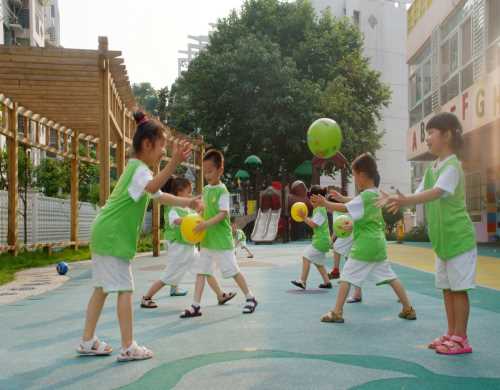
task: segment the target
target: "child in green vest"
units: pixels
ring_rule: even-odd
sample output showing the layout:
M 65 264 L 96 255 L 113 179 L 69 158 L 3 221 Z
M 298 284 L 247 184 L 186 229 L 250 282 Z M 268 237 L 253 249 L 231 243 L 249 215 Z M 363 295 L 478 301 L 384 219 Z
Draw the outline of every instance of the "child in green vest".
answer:
M 383 194 L 379 203 L 380 206 L 386 206 L 390 211 L 395 212 L 402 207 L 424 203 L 429 236 L 436 255 L 436 288 L 442 289 L 448 324 L 447 332 L 430 343 L 428 347 L 441 354 L 461 354 L 473 352 L 467 337 L 467 326 L 469 314 L 469 305 L 468 290 L 475 288 L 475 281 L 477 254 L 475 231 L 466 208 L 464 175 L 461 164 L 456 155 L 460 150 L 463 143 L 461 123 L 453 113 L 439 113 L 426 124 L 429 152 L 438 158 L 426 171 L 422 182 L 414 195 L 403 196 L 399 191 L 396 195 Z
M 313 231 L 312 243 L 304 250 L 302 261 L 302 271 L 299 279 L 291 281 L 293 285 L 305 290 L 307 281 L 309 274 L 311 263 L 315 265 L 324 282 L 317 287 L 325 289 L 331 289 L 332 287 L 325 265 L 328 260 L 327 255 L 330 249 L 331 243 L 331 239 L 326 208 L 316 203 L 313 203 L 314 211 L 311 219 L 309 218 L 304 210 L 299 211 L 299 217 L 303 218 L 304 223 L 310 227 Z M 326 190 L 318 185 L 313 185 L 310 192 L 313 195 L 326 195 Z
M 234 217 L 231 217 L 231 225 L 233 237 L 235 244 L 235 255 L 238 248 L 240 248 L 248 253 L 247 254 L 247 258 L 253 258 L 254 256 L 253 254 L 247 246 L 246 236 L 243 230 L 238 228 Z
M 178 285 L 187 271 L 190 269 L 199 256 L 198 250 L 196 246 L 184 240 L 181 233 L 180 228 L 183 218 L 194 211 L 185 207 L 173 207 L 165 207 L 165 238 L 167 242 L 167 263 L 162 279 L 155 281 L 146 294 L 142 299 L 141 304 L 141 308 L 158 308 L 157 304 L 152 299 L 156 293 L 166 285 L 171 285 L 170 296 L 183 296 L 188 294 L 179 292 Z M 165 193 L 169 193 L 182 198 L 189 198 L 192 194 L 192 185 L 190 181 L 183 177 L 171 177 L 162 189 Z M 223 305 L 234 297 L 237 294 L 233 292 L 228 293 L 224 293 L 221 289 L 215 277 L 209 276 L 207 279 L 208 284 L 217 295 L 219 305 Z
M 77 351 L 80 355 L 108 355 L 112 353 L 112 348 L 104 342 L 99 340 L 95 334 L 95 329 L 108 293 L 117 292 L 117 312 L 121 333 L 121 350 L 117 360 L 124 361 L 150 359 L 153 355 L 152 351 L 136 343 L 133 338 L 132 294 L 134 287 L 131 265 L 131 261 L 134 257 L 144 217 L 149 201 L 152 197 L 158 199 L 160 203 L 193 208 L 203 207 L 200 200 L 195 198 L 179 198 L 159 191 L 180 163 L 191 155 L 191 146 L 185 143 L 175 145 L 170 163 L 154 178 L 150 169 L 156 166 L 164 155 L 167 141 L 163 126 L 159 122 L 147 119 L 141 112 L 134 114 L 138 126 L 133 138 L 133 148 L 135 156 L 129 160 L 125 169 L 109 198 L 93 222 L 90 245 L 92 256 L 92 274 L 95 288 L 88 304 L 83 336 Z
M 348 203 L 331 203 L 321 196 L 315 196 L 312 200 L 332 211 L 348 212 L 353 221 L 353 244 L 348 260 L 344 266 L 340 280 L 340 284 L 335 307 L 320 318 L 322 322 L 344 323 L 343 308 L 351 285 L 361 287 L 364 281 L 370 276 L 374 278 L 378 285 L 389 284 L 393 289 L 403 306 L 402 310 L 399 314 L 400 318 L 408 320 L 416 320 L 416 314 L 407 296 L 404 288 L 394 272 L 387 258 L 385 231 L 385 225 L 380 208 L 375 205 L 379 195 L 376 185 L 380 177 L 375 159 L 370 154 L 366 153 L 356 158 L 352 165 L 352 171 L 359 194 Z
M 246 297 L 246 303 L 243 309 L 243 314 L 249 314 L 255 311 L 257 302 L 240 270 L 235 257 L 234 244 L 230 223 L 230 200 L 229 193 L 225 185 L 220 180 L 224 171 L 224 158 L 221 152 L 214 150 L 209 150 L 203 158 L 203 173 L 208 184 L 203 190 L 204 211 L 203 216 L 204 220 L 194 228 L 196 232 L 207 231 L 201 245 L 200 258 L 195 262 L 193 269 L 197 274 L 193 304 L 181 314 L 181 318 L 196 317 L 202 315 L 200 305 L 206 277 L 213 275 L 216 262 L 224 278 L 233 278 Z

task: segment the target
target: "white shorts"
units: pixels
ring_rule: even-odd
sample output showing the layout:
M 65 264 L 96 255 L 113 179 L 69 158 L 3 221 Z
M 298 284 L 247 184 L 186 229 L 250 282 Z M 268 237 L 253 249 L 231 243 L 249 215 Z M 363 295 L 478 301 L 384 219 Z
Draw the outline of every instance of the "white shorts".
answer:
M 303 257 L 310 261 L 316 265 L 321 266 L 325 266 L 328 260 L 328 252 L 322 252 L 318 250 L 311 245 L 310 245 L 308 246 L 307 246 L 303 253 Z
M 387 283 L 397 279 L 397 275 L 393 271 L 389 261 L 385 260 L 386 261 L 373 262 L 361 261 L 349 258 L 342 269 L 341 274 L 340 281 L 348 282 L 357 287 L 361 287 L 364 281 L 370 277 L 379 285 Z
M 476 248 L 446 261 L 441 260 L 437 255 L 436 258 L 436 288 L 440 289 L 456 291 L 464 291 L 475 288 L 475 282 L 477 259 L 477 248 Z
M 348 256 L 353 244 L 353 239 L 352 235 L 347 238 L 337 238 L 335 242 L 334 243 L 333 248 L 334 252 L 335 252 L 343 256 Z
M 112 256 L 104 256 L 96 254 L 92 254 L 92 276 L 94 287 L 101 287 L 105 293 L 118 292 L 130 292 L 134 291 L 134 281 L 132 273 L 131 262 Z
M 179 244 L 174 242 L 168 242 L 167 247 L 167 259 L 166 266 L 161 281 L 167 285 L 172 285 L 177 286 L 180 282 L 185 274 L 199 257 L 199 254 L 196 246 Z
M 247 248 L 247 244 L 246 240 L 241 240 L 243 241 L 235 242 L 236 246 L 235 244 L 235 249 L 239 248 L 240 249 Z
M 234 249 L 228 250 L 210 250 L 202 247 L 199 257 L 193 266 L 193 273 L 209 276 L 213 276 L 215 269 L 215 264 L 217 264 L 222 274 L 223 278 L 230 278 L 236 276 L 240 271 L 235 255 Z

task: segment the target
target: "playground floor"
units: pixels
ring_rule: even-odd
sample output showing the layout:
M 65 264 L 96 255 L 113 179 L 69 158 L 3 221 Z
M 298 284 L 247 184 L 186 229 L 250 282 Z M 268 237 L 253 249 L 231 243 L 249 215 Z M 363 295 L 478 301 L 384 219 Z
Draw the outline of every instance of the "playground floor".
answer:
M 241 259 L 241 267 L 260 303 L 256 312 L 248 317 L 241 314 L 243 299 L 241 292 L 229 305 L 219 307 L 210 291 L 206 288 L 203 305 L 203 317 L 181 320 L 178 315 L 191 302 L 194 276 L 189 274 L 181 287 L 191 290 L 187 297 L 169 298 L 167 288 L 158 297 L 160 307 L 155 310 L 140 310 L 139 300 L 149 284 L 159 276 L 164 264 L 164 258 L 141 257 L 133 264 L 136 283 L 135 302 L 135 331 L 137 340 L 153 349 L 156 357 L 144 362 L 117 363 L 115 359 L 119 348 L 119 332 L 115 311 L 115 297 L 111 296 L 106 304 L 98 329 L 99 336 L 115 348 L 114 356 L 97 358 L 76 356 L 75 349 L 81 334 L 86 303 L 91 292 L 90 263 L 74 264 L 69 273 L 70 280 L 56 289 L 9 304 L 0 304 L 0 389 L 226 389 L 500 389 L 500 252 L 490 251 L 479 259 L 478 282 L 483 285 L 471 294 L 472 307 L 469 336 L 475 352 L 465 356 L 441 356 L 426 348 L 426 344 L 446 329 L 440 292 L 434 289 L 432 252 L 425 246 L 391 244 L 389 252 L 396 272 L 405 285 L 417 311 L 418 321 L 404 321 L 397 317 L 400 308 L 390 288 L 366 285 L 363 304 L 345 306 L 346 323 L 342 325 L 320 323 L 318 318 L 334 304 L 337 288 L 327 291 L 314 288 L 321 280 L 313 269 L 309 282 L 310 290 L 304 292 L 295 290 L 289 282 L 299 276 L 300 256 L 305 243 L 252 247 L 256 255 L 254 260 Z M 235 288 L 231 280 L 221 280 L 226 291 Z

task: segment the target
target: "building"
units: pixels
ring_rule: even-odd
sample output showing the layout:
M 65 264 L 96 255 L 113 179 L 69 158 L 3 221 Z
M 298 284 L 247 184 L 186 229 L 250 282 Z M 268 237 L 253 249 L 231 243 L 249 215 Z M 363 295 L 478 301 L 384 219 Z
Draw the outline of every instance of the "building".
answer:
M 199 53 L 202 50 L 208 45 L 209 39 L 209 35 L 205 36 L 203 35 L 199 36 L 195 36 L 189 35 L 188 39 L 194 42 L 188 43 L 188 50 L 179 50 L 178 53 L 186 56 L 178 58 L 178 77 L 180 77 L 183 71 L 187 70 L 189 64 Z
M 498 240 L 500 233 L 500 48 L 500 0 L 415 0 L 408 12 L 407 58 L 409 73 L 409 108 L 410 124 L 407 134 L 408 160 L 416 162 L 415 181 L 421 180 L 422 169 L 417 166 L 430 159 L 425 142 L 425 125 L 434 113 L 442 111 L 454 112 L 461 120 L 464 132 L 465 147 L 461 157 L 466 178 L 466 201 L 468 210 L 475 225 L 478 241 L 483 242 Z
M 60 46 L 60 34 L 59 13 L 58 0 L 0 0 L 0 19 L 2 23 L 2 31 L 0 34 L 0 44 L 39 47 L 44 47 L 46 43 L 55 46 Z
M 366 0 L 311 0 L 312 5 L 318 13 L 328 8 L 335 17 L 349 17 L 358 26 L 364 37 L 364 54 L 370 61 L 372 67 L 381 73 L 381 80 L 390 86 L 392 93 L 392 100 L 389 106 L 382 111 L 382 119 L 378 128 L 385 133 L 382 140 L 382 147 L 377 153 L 377 157 L 382 180 L 381 187 L 390 190 L 396 188 L 404 192 L 410 191 L 410 166 L 406 158 L 406 137 L 405 130 L 408 126 L 408 82 L 406 62 L 406 5 L 410 1 Z

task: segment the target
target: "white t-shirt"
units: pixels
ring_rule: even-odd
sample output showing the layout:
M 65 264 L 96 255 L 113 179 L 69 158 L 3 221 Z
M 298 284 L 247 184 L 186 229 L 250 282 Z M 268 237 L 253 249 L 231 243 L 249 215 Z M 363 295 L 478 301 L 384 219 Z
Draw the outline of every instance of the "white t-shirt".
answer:
M 177 212 L 173 207 L 172 209 L 170 209 L 168 216 L 168 222 L 170 226 L 174 226 L 176 220 L 180 219 L 180 217 Z
M 318 226 L 322 226 L 325 221 L 325 217 L 319 212 L 313 212 L 313 216 L 312 219 L 311 219 L 314 224 Z
M 219 205 L 219 211 L 225 211 L 229 213 L 230 211 L 230 198 L 229 194 L 224 194 L 220 196 L 218 207 Z M 222 184 L 212 185 L 208 185 L 209 188 L 214 188 L 221 187 L 225 186 L 221 183 Z
M 349 202 L 345 204 L 346 208 L 352 219 L 354 221 L 360 220 L 364 215 L 364 210 L 363 201 L 361 195 L 358 195 L 355 197 Z M 368 191 L 378 193 L 378 190 L 375 188 L 365 190 Z
M 153 178 L 152 172 L 145 166 L 141 164 L 137 169 L 128 188 L 129 194 L 133 200 L 137 202 L 145 192 L 145 188 L 147 185 Z M 152 193 L 152 198 L 157 198 L 163 194 L 163 192 L 159 191 L 153 195 Z
M 448 166 L 442 173 L 438 178 L 433 188 L 439 188 L 444 191 L 443 197 L 453 195 L 459 182 L 459 173 L 455 166 Z M 452 155 L 441 161 L 437 160 L 432 167 L 433 171 L 435 172 L 441 168 L 450 158 L 455 157 Z M 424 180 L 422 180 L 415 193 L 417 194 L 424 191 Z

